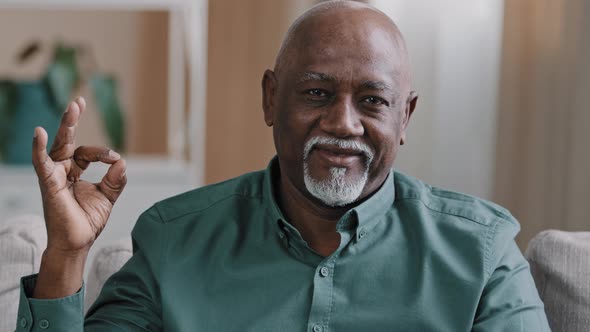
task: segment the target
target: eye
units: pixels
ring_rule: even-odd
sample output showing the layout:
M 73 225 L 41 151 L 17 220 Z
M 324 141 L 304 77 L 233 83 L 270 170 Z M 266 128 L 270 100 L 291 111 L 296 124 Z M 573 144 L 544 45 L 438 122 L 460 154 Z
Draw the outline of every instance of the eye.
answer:
M 328 95 L 327 91 L 320 89 L 314 88 L 316 89 L 310 89 L 305 91 L 306 94 L 313 97 L 324 97 L 328 96 Z
M 385 99 L 375 96 L 368 96 L 364 98 L 360 101 L 367 103 L 371 105 L 382 105 L 389 106 L 389 104 Z
M 313 88 L 302 91 L 303 100 L 311 105 L 315 105 L 317 106 L 324 105 L 331 100 L 333 96 L 329 90 L 325 90 L 320 88 Z

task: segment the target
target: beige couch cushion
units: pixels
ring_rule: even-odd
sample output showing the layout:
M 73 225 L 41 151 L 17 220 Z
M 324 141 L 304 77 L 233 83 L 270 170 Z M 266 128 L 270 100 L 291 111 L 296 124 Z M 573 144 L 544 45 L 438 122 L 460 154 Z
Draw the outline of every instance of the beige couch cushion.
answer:
M 46 231 L 44 221 L 41 217 L 29 215 L 25 215 L 6 220 L 0 220 L 0 331 L 13 331 L 15 327 L 20 292 L 19 290 L 21 277 L 29 274 L 36 273 L 39 269 L 40 262 L 43 251 L 46 247 Z
M 543 300 L 550 325 L 553 331 L 584 332 L 590 331 L 590 232 L 566 232 L 554 230 L 548 230 L 541 233 L 531 240 L 525 254 L 531 266 L 531 270 L 540 295 Z
M 20 293 L 20 278 L 38 272 L 43 252 L 47 245 L 46 230 L 43 218 L 33 215 L 25 215 L 5 220 L 0 220 L 0 332 L 13 331 L 15 327 Z M 124 264 L 132 255 L 132 239 L 128 237 L 124 239 L 97 249 L 90 264 L 87 264 L 88 273 L 86 279 L 85 310 L 94 302 L 106 280 Z
M 132 242 L 130 237 L 126 238 L 98 249 L 94 256 L 86 281 L 85 298 L 85 310 L 87 311 L 99 294 L 105 282 L 110 276 L 121 268 L 129 259 L 132 255 Z

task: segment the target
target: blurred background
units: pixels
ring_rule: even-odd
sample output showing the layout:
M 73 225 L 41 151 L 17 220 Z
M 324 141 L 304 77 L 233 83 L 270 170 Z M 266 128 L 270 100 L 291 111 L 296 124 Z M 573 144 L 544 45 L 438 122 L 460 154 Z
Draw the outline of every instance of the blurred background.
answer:
M 100 241 L 106 242 L 128 234 L 140 212 L 159 199 L 193 188 L 264 168 L 274 153 L 271 131 L 262 120 L 260 82 L 264 69 L 271 68 L 284 33 L 294 18 L 319 1 L 307 0 L 107 0 L 83 1 L 0 0 L 0 214 L 2 218 L 26 213 L 43 214 L 34 172 L 28 161 L 34 125 L 42 124 L 50 131 L 58 125 L 64 97 L 85 96 L 90 104 L 78 128 L 78 144 L 117 146 L 129 161 L 129 183 Z M 393 18 L 406 38 L 412 63 L 415 87 L 420 96 L 416 112 L 410 124 L 408 140 L 396 162 L 399 170 L 437 186 L 486 198 L 507 207 L 522 223 L 518 243 L 524 249 L 530 238 L 543 229 L 590 230 L 590 111 L 590 3 L 584 0 L 367 0 Z M 105 166 L 93 166 L 88 172 L 89 180 L 99 180 Z

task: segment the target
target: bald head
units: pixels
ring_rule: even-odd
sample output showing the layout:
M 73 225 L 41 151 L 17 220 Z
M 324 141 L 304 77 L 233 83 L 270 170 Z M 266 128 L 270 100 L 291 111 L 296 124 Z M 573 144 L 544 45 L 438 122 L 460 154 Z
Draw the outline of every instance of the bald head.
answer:
M 395 23 L 384 13 L 369 5 L 354 1 L 340 1 L 336 0 L 323 2 L 313 7 L 298 17 L 290 27 L 284 39 L 276 58 L 274 71 L 279 75 L 303 52 L 324 52 L 322 45 L 326 45 L 336 40 L 353 45 L 362 45 L 362 40 L 379 34 L 380 47 L 394 59 L 395 70 L 403 81 L 410 87 L 411 83 L 410 66 L 406 45 L 402 35 Z

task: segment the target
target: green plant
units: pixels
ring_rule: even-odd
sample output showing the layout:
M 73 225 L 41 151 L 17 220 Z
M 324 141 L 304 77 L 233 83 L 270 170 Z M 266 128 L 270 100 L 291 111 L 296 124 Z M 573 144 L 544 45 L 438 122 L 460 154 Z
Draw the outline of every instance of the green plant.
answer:
M 123 151 L 125 146 L 124 133 L 124 119 L 117 92 L 117 81 L 112 75 L 101 73 L 97 70 L 96 64 L 88 47 L 66 45 L 62 43 L 57 43 L 52 47 L 53 54 L 51 62 L 47 67 L 46 71 L 41 79 L 49 97 L 50 107 L 58 116 L 66 108 L 69 101 L 73 98 L 73 94 L 80 85 L 88 85 L 93 94 L 97 109 L 101 115 L 106 133 L 113 148 L 119 151 Z M 0 80 L 0 156 L 7 140 L 10 126 L 18 105 L 17 86 L 16 81 L 6 80 Z M 42 49 L 40 42 L 32 42 L 18 55 L 17 59 L 20 64 L 26 63 Z M 80 66 L 83 62 L 87 66 Z

